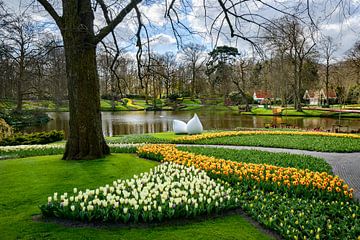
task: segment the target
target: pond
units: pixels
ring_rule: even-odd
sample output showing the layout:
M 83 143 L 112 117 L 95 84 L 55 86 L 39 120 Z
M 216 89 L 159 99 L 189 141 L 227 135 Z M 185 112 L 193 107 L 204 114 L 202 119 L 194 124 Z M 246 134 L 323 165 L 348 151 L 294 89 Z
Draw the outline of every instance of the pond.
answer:
M 331 118 L 297 117 L 284 117 L 262 116 L 241 115 L 237 113 L 228 111 L 207 111 L 201 110 L 199 111 L 146 111 L 102 112 L 102 123 L 103 131 L 105 136 L 162 132 L 168 131 L 172 130 L 172 120 L 176 119 L 188 121 L 193 115 L 196 112 L 203 124 L 205 130 L 221 129 L 248 128 L 262 128 L 268 124 L 285 125 L 306 129 L 312 129 L 319 128 L 327 130 L 331 130 L 333 126 L 339 124 L 339 119 Z M 52 120 L 45 125 L 31 128 L 26 130 L 26 132 L 58 130 L 64 130 L 67 137 L 69 129 L 68 123 L 69 121 L 69 112 L 50 112 L 49 115 Z M 356 130 L 360 129 L 360 119 L 341 119 L 340 125 L 346 126 L 341 130 Z

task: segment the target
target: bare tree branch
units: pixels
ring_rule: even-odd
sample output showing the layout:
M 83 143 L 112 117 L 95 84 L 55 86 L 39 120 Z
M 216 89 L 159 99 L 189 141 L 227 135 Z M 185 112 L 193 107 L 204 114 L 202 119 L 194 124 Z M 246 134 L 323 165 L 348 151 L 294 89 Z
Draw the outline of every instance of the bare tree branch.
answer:
M 143 0 L 131 0 L 129 4 L 125 6 L 115 18 L 104 27 L 101 29 L 97 35 L 96 34 L 94 40 L 94 44 L 98 43 L 104 38 L 112 31 L 113 31 L 118 24 L 122 22 L 127 15 L 134 9 L 137 7 L 137 3 L 138 4 Z
M 63 29 L 64 25 L 63 18 L 60 16 L 58 14 L 51 4 L 46 0 L 37 0 L 51 16 L 54 20 L 58 26 L 60 30 Z

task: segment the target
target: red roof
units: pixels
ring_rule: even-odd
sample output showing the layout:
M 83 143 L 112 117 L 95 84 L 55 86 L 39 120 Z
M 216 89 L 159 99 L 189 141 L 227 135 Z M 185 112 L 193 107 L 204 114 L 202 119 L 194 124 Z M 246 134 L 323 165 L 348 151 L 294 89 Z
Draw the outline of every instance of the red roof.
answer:
M 333 90 L 329 90 L 328 93 L 328 98 L 337 98 L 336 92 Z M 324 91 L 324 92 L 326 96 L 326 91 Z
M 322 93 L 318 90 L 308 90 L 308 94 L 309 98 L 319 98 L 320 97 L 320 93 Z
M 255 91 L 254 93 L 257 99 L 258 98 L 272 98 L 272 94 L 268 91 L 260 90 Z

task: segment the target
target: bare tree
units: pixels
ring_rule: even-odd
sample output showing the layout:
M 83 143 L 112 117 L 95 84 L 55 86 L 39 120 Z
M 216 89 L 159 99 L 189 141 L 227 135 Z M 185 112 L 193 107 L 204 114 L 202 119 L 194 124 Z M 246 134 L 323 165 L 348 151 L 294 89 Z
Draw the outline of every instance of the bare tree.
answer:
M 30 16 L 24 13 L 18 15 L 14 14 L 9 14 L 7 18 L 2 20 L 3 24 L 3 28 L 0 30 L 3 40 L 2 48 L 0 48 L 1 53 L 5 55 L 15 63 L 16 67 L 16 99 L 17 105 L 16 110 L 21 112 L 22 108 L 23 96 L 27 93 L 23 85 L 28 81 L 27 72 L 27 67 L 31 62 L 33 58 L 37 57 L 40 53 L 40 49 L 36 45 L 36 39 L 40 36 L 38 34 L 41 30 L 39 26 L 36 26 Z
M 205 61 L 205 58 L 201 58 L 203 57 L 203 53 L 205 49 L 205 46 L 197 44 L 191 43 L 186 45 L 185 45 L 182 50 L 182 55 L 185 62 L 189 64 L 191 71 L 192 74 L 191 79 L 191 98 L 194 99 L 195 97 L 195 92 L 197 76 L 197 72 L 203 65 Z
M 244 54 L 239 54 L 239 56 L 238 60 L 235 64 L 235 75 L 232 79 L 233 84 L 236 86 L 237 90 L 240 95 L 242 99 L 242 102 L 245 103 L 245 111 L 249 113 L 250 109 L 248 98 L 249 94 L 248 93 L 248 88 L 249 84 L 250 74 L 248 73 L 250 68 L 250 62 L 246 59 L 246 55 Z
M 107 24 L 96 33 L 94 29 L 94 9 L 91 0 L 74 0 L 62 1 L 62 14 L 58 13 L 53 5 L 48 0 L 37 0 L 54 20 L 60 30 L 64 43 L 66 64 L 66 68 L 68 83 L 70 119 L 70 132 L 63 159 L 92 159 L 102 157 L 110 152 L 102 133 L 101 123 L 99 83 L 96 61 L 96 47 L 107 35 L 112 34 L 115 27 L 133 10 L 139 13 L 137 6 L 142 0 L 131 0 L 125 5 L 115 5 L 121 9 L 112 19 L 113 11 L 103 0 L 96 0 L 96 5 L 100 6 Z M 140 14 L 137 14 L 139 19 L 140 25 Z
M 360 82 L 360 41 L 357 41 L 354 45 L 348 52 L 348 57 L 356 72 L 357 81 L 356 79 L 356 81 L 359 86 Z
M 296 17 L 285 17 L 278 20 L 271 33 L 269 39 L 274 42 L 281 47 L 280 49 L 282 54 L 285 52 L 287 56 L 290 60 L 292 64 L 293 70 L 293 82 L 292 84 L 294 92 L 294 97 L 295 109 L 298 111 L 302 111 L 302 105 L 301 103 L 302 99 L 303 87 L 302 85 L 304 77 L 304 65 L 307 59 L 312 57 L 315 53 L 315 49 L 314 48 L 316 44 L 312 36 L 314 33 L 314 29 L 310 28 L 306 29 L 299 21 Z M 283 44 L 279 44 L 280 42 L 284 42 Z
M 324 78 L 326 97 L 326 104 L 329 105 L 329 91 L 330 77 L 331 59 L 332 61 L 334 56 L 333 56 L 337 49 L 337 45 L 334 42 L 333 38 L 329 36 L 325 36 L 320 42 L 320 48 L 321 54 L 323 58 L 325 61 L 325 80 Z

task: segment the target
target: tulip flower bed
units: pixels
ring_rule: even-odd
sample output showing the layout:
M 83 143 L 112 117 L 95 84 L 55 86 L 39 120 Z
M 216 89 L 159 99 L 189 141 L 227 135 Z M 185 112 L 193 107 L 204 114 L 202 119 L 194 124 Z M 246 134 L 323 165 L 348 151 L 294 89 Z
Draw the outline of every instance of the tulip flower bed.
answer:
M 156 167 L 148 173 L 143 173 L 139 176 L 135 175 L 131 180 L 120 180 L 114 181 L 112 185 L 107 185 L 93 190 L 79 191 L 74 187 L 74 194 L 69 194 L 65 193 L 59 196 L 56 192 L 53 196 L 48 196 L 48 203 L 40 207 L 43 215 L 49 217 L 55 217 L 71 219 L 91 222 L 95 221 L 128 223 L 129 222 L 150 222 L 182 217 L 191 217 L 221 211 L 227 209 L 238 207 L 237 193 L 230 188 L 228 183 L 221 183 L 210 178 L 204 171 L 191 167 L 166 162 Z
M 350 134 L 341 134 L 318 132 L 296 132 L 274 131 L 228 131 L 230 132 L 206 133 L 197 135 L 181 137 L 174 140 L 175 143 L 215 145 L 229 145 L 248 146 L 271 147 L 285 148 L 309 150 L 325 152 L 355 152 L 360 151 L 360 135 Z
M 360 206 L 359 202 L 352 200 L 352 191 L 344 181 L 325 172 L 321 173 L 291 168 L 278 167 L 265 164 L 249 164 L 214 158 L 180 151 L 173 145 L 146 145 L 138 148 L 139 156 L 165 162 L 171 162 L 204 170 L 211 176 L 229 182 L 238 194 L 240 207 L 262 224 L 274 230 L 287 239 L 355 239 L 360 237 Z
M 178 147 L 178 149 L 184 151 L 213 157 L 220 158 L 237 162 L 265 164 L 273 165 L 281 167 L 291 167 L 299 169 L 308 169 L 314 171 L 332 173 L 331 167 L 324 159 L 310 156 L 306 155 L 301 155 L 285 153 L 275 153 L 263 151 L 251 150 L 240 150 L 223 148 L 220 150 L 216 148 L 206 147 Z
M 140 157 L 152 159 L 165 162 L 172 162 L 187 166 L 192 166 L 207 171 L 210 176 L 224 180 L 233 184 L 239 182 L 249 186 L 258 186 L 267 191 L 289 192 L 298 196 L 315 196 L 326 199 L 347 199 L 353 197 L 353 189 L 349 189 L 348 185 L 341 179 L 337 176 L 334 176 L 325 172 L 320 173 L 302 169 L 280 167 L 264 164 L 257 164 L 238 162 L 199 155 L 178 150 L 174 145 L 147 145 L 138 147 L 138 153 Z
M 311 136 L 319 136 L 334 137 L 345 138 L 356 139 L 360 139 L 360 135 L 351 134 L 333 133 L 325 132 L 321 132 L 291 131 L 226 131 L 224 132 L 216 132 L 204 133 L 199 135 L 185 136 L 177 139 L 177 140 L 182 141 L 190 141 L 214 138 L 230 136 L 252 135 L 290 135 Z
M 311 198 L 295 197 L 286 193 L 282 194 L 278 194 L 273 192 L 267 192 L 256 189 L 250 191 L 244 191 L 239 196 L 240 204 L 243 210 L 256 220 L 265 226 L 276 231 L 286 239 L 359 239 L 360 235 L 360 205 L 358 202 L 337 200 L 320 200 L 316 198 Z

